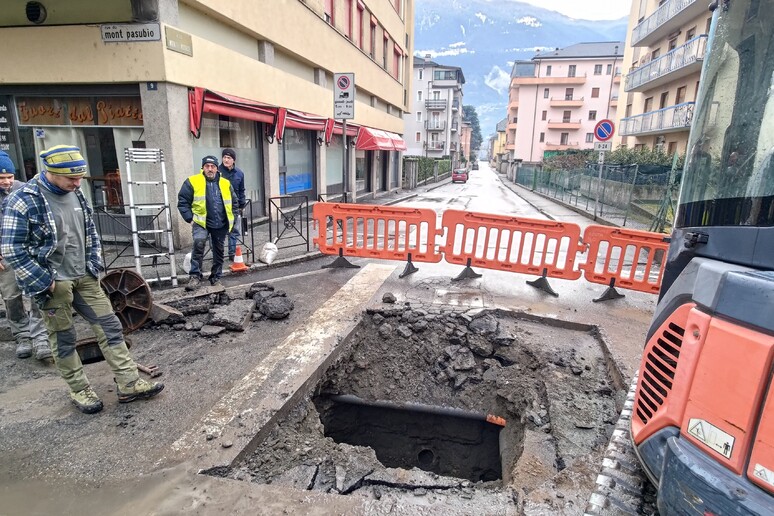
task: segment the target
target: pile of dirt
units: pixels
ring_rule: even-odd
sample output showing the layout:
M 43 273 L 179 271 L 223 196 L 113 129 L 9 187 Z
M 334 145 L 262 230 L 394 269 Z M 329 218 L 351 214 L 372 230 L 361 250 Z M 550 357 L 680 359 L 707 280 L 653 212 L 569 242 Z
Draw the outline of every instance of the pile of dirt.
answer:
M 525 320 L 522 314 L 499 311 L 464 312 L 434 307 L 397 306 L 366 311 L 360 324 L 343 345 L 349 346 L 340 360 L 326 371 L 312 396 L 297 405 L 239 466 L 219 473 L 232 478 L 292 486 L 296 488 L 376 497 L 424 493 L 467 501 L 484 495 L 490 507 L 516 504 L 523 510 L 580 511 L 592 490 L 600 458 L 617 419 L 616 398 L 624 394 L 609 381 L 607 361 L 594 328 L 579 331 L 554 320 Z M 507 422 L 501 433 L 502 481 L 476 482 L 433 474 L 418 467 L 409 469 L 383 467 L 372 448 L 339 443 L 327 436 L 321 418 L 334 395 L 353 395 L 363 399 L 448 407 L 503 417 Z

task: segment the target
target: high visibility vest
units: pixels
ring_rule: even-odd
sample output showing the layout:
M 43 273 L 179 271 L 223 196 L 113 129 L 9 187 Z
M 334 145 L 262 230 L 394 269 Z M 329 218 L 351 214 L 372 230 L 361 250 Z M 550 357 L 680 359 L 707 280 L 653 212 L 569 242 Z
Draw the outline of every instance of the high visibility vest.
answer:
M 194 190 L 192 207 L 193 217 L 193 221 L 206 229 L 206 184 L 207 180 L 203 173 L 188 178 Z M 219 185 L 223 201 L 225 208 L 229 226 L 229 232 L 233 228 L 234 220 L 230 182 L 226 179 L 220 176 Z

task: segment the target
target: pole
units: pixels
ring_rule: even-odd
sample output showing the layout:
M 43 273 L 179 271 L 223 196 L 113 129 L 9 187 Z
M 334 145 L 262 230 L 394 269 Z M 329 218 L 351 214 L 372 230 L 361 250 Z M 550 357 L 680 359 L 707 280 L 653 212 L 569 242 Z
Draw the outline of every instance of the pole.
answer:
M 602 182 L 602 178 L 604 159 L 604 153 L 600 151 L 598 161 L 599 165 L 598 170 L 598 182 L 596 192 L 594 210 L 594 215 L 593 220 L 597 221 L 597 216 L 599 205 L 599 201 L 600 187 Z
M 347 119 L 343 117 L 342 122 L 342 127 L 343 133 L 342 135 L 343 145 L 342 149 L 343 153 L 343 196 L 344 204 L 348 202 L 349 175 L 348 164 L 348 151 L 347 128 Z

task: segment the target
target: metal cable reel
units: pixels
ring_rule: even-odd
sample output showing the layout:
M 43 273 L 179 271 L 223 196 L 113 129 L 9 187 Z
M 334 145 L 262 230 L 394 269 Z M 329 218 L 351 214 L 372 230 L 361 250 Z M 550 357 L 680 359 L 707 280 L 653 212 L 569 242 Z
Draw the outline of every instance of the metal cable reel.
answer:
M 152 306 L 152 297 L 150 288 L 141 275 L 131 269 L 117 269 L 107 273 L 100 281 L 102 287 L 109 299 L 116 315 L 120 320 L 125 334 L 139 329 L 149 317 Z

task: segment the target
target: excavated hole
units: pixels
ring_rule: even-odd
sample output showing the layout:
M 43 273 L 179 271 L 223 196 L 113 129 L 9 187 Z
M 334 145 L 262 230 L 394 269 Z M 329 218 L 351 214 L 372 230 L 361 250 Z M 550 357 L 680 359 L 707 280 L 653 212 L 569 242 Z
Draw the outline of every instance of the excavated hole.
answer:
M 356 329 L 341 343 L 337 361 L 328 367 L 310 393 L 286 412 L 273 429 L 264 429 L 258 447 L 233 467 L 209 472 L 221 476 L 306 490 L 397 500 L 428 496 L 427 501 L 449 501 L 483 514 L 504 514 L 517 505 L 517 511 L 581 512 L 590 494 L 625 393 L 616 374 L 610 375 L 610 362 L 595 328 L 505 311 L 466 312 L 432 305 L 421 308 L 406 306 L 367 311 Z M 490 414 L 505 421 L 505 427 L 482 421 Z

